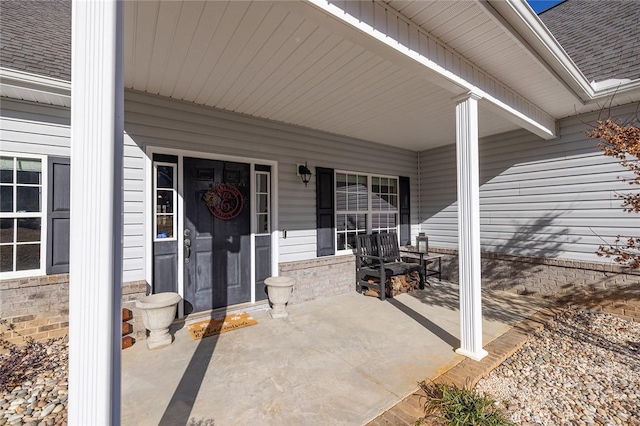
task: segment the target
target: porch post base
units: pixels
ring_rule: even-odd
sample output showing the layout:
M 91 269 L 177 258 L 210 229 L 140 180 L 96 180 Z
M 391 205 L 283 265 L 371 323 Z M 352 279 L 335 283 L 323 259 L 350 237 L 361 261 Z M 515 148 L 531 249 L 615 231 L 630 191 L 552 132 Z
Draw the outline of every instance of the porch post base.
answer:
M 454 351 L 459 354 L 467 357 L 473 360 L 478 361 L 482 360 L 482 359 L 488 355 L 487 351 L 483 349 L 477 350 L 479 351 L 471 351 L 461 348 L 459 348 Z

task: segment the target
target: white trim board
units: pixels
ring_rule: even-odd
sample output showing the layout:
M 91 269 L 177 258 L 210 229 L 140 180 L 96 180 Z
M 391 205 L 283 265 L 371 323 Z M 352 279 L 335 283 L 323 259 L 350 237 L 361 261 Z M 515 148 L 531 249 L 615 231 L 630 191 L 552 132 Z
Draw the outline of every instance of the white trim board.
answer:
M 180 261 L 184 255 L 184 237 L 183 233 L 184 223 L 184 196 L 183 157 L 189 157 L 242 163 L 250 165 L 252 183 L 251 184 L 251 236 L 250 240 L 251 254 L 251 299 L 249 303 L 255 304 L 255 274 L 255 185 L 253 181 L 255 164 L 267 165 L 272 168 L 271 174 L 277 173 L 277 161 L 218 154 L 214 153 L 161 147 L 150 145 L 144 148 L 145 155 L 145 189 L 144 198 L 145 230 L 144 234 L 145 254 L 145 278 L 150 287 L 153 279 L 153 220 L 149 220 L 153 212 L 152 198 L 153 192 L 153 154 L 174 155 L 178 157 L 177 178 L 178 185 L 177 208 L 177 227 L 176 234 L 178 245 L 178 293 L 184 298 L 184 263 Z M 278 276 L 278 264 L 277 260 L 279 255 L 277 216 L 278 209 L 277 200 L 277 191 L 278 183 L 277 179 L 272 179 L 271 212 L 271 241 L 272 245 L 271 254 L 272 259 L 271 272 L 273 276 Z M 184 317 L 184 305 L 181 301 L 178 308 L 178 314 L 180 318 Z

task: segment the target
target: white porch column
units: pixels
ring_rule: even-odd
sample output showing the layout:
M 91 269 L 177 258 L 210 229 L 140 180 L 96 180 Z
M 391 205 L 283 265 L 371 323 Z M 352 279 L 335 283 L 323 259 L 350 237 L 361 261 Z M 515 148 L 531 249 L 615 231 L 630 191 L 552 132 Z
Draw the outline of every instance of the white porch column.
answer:
M 471 92 L 455 99 L 456 103 L 456 135 L 457 169 L 459 261 L 460 336 L 461 346 L 456 352 L 478 361 L 488 354 L 482 347 L 481 277 L 480 240 L 478 126 L 478 101 L 480 97 Z
M 116 0 L 74 1 L 72 7 L 72 86 L 71 109 L 71 172 L 69 330 L 69 425 L 118 425 L 120 421 L 120 383 L 122 252 L 122 162 L 123 128 L 122 33 L 122 5 Z

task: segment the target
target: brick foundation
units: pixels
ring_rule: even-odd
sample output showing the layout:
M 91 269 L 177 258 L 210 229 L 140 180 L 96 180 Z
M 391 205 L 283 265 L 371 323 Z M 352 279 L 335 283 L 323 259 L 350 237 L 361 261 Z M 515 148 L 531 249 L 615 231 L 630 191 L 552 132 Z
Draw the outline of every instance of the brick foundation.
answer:
M 0 332 L 5 332 L 4 338 L 10 342 L 19 344 L 23 342 L 22 336 L 40 340 L 64 336 L 68 334 L 68 319 L 69 307 L 68 296 L 69 274 L 64 274 L 55 275 L 12 279 L 0 281 L 0 318 L 12 324 L 15 331 L 7 331 L 5 326 L 0 326 Z M 135 301 L 146 294 L 147 286 L 145 281 L 123 283 L 122 305 L 134 311 L 133 328 L 133 335 L 136 339 L 145 338 L 145 332 L 139 312 L 135 308 Z
M 297 303 L 349 292 L 355 290 L 355 256 L 351 255 L 334 256 L 302 261 L 282 263 L 279 266 L 280 275 L 285 276 L 291 276 L 295 278 L 296 282 L 290 303 Z
M 640 298 L 640 270 L 631 270 L 627 268 L 623 268 L 616 264 L 562 259 L 549 259 L 533 257 L 508 255 L 496 253 L 482 253 L 482 284 L 484 288 L 512 291 L 522 294 L 535 294 L 559 298 L 581 294 L 606 291 L 626 293 L 627 298 Z M 457 250 L 452 249 L 432 248 L 431 251 L 444 255 L 442 259 L 442 279 L 458 282 L 458 263 Z

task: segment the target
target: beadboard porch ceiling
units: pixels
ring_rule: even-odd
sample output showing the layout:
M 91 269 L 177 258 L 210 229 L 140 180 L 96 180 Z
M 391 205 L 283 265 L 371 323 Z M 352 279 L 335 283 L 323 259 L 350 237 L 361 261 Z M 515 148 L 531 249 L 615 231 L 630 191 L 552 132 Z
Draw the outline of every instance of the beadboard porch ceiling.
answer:
M 427 69 L 417 72 L 392 61 L 332 30 L 336 23 L 331 17 L 317 19 L 319 12 L 306 3 L 274 2 L 242 2 L 145 1 L 141 2 L 125 2 L 124 57 L 124 75 L 125 87 L 208 106 L 418 151 L 455 142 L 454 91 L 446 89 L 443 79 Z M 491 112 L 480 104 L 480 137 L 517 129 L 517 125 Z M 457 42 L 450 31 L 441 35 L 458 48 Z M 481 16 L 476 26 L 483 31 L 489 17 Z M 427 2 L 442 8 L 451 2 Z M 465 31 L 465 37 L 473 37 L 472 31 Z M 467 9 L 466 14 L 483 11 Z M 540 67 L 536 72 L 541 75 L 546 72 Z M 449 17 L 446 25 L 454 25 Z

